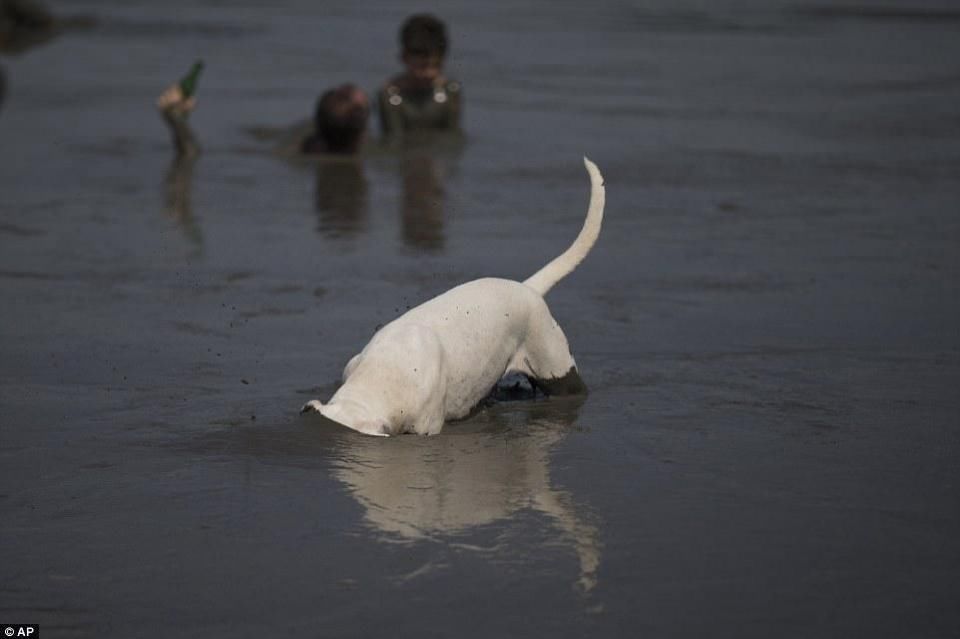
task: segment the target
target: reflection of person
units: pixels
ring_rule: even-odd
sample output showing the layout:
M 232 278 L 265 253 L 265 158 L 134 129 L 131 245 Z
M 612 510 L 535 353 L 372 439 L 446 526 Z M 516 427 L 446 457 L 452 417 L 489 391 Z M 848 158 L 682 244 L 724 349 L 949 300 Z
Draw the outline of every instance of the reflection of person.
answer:
M 353 235 L 365 227 L 367 218 L 367 183 L 361 162 L 349 159 L 337 159 L 326 161 L 320 161 L 317 166 L 315 200 L 316 211 L 319 219 L 318 231 L 327 237 L 336 238 Z
M 191 196 L 193 171 L 196 155 L 177 155 L 171 163 L 164 180 L 165 202 L 165 211 L 177 224 L 182 230 L 187 239 L 199 248 L 203 245 L 202 231 L 193 215 Z
M 345 84 L 322 94 L 317 103 L 314 119 L 314 132 L 301 143 L 300 152 L 308 154 L 352 154 L 358 152 L 366 137 L 367 122 L 369 115 L 369 100 L 362 90 L 351 84 Z
M 401 202 L 401 213 L 402 231 L 404 243 L 414 248 L 429 250 L 443 249 L 444 243 L 444 192 L 437 166 L 432 156 L 425 153 L 411 152 L 405 155 L 403 165 L 403 196 Z
M 386 138 L 405 131 L 419 129 L 454 129 L 459 127 L 461 111 L 461 87 L 459 83 L 446 77 L 443 72 L 443 65 L 448 47 L 448 41 L 445 24 L 434 16 L 426 14 L 420 14 L 409 17 L 400 30 L 401 59 L 406 68 L 404 72 L 388 81 L 378 94 L 378 103 L 382 132 Z

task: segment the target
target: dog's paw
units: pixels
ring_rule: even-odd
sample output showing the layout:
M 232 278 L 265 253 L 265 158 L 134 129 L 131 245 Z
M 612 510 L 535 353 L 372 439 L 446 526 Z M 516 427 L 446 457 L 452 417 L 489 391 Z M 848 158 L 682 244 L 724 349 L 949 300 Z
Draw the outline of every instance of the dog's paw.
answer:
M 301 409 L 300 413 L 303 414 L 312 411 L 320 412 L 321 408 L 324 405 L 318 400 L 311 400 L 305 404 Z

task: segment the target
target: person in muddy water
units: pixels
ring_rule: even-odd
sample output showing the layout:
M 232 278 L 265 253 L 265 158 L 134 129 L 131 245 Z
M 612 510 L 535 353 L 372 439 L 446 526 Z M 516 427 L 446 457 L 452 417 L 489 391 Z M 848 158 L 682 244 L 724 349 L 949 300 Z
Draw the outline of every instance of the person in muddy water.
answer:
M 346 84 L 324 92 L 318 100 L 314 117 L 314 132 L 301 143 L 300 151 L 305 154 L 330 154 L 351 155 L 358 152 L 366 139 L 367 123 L 370 111 L 369 100 L 365 92 L 351 84 Z
M 462 108 L 461 84 L 445 76 L 443 67 L 448 48 L 448 39 L 445 23 L 430 14 L 418 14 L 407 19 L 400 30 L 401 58 L 406 70 L 389 80 L 378 93 L 378 104 L 381 127 L 384 138 L 393 138 L 405 131 L 418 130 L 451 130 L 459 128 Z
M 352 84 L 345 84 L 323 93 L 317 103 L 313 123 L 313 131 L 298 144 L 298 152 L 305 154 L 320 154 L 346 156 L 358 153 L 366 138 L 367 121 L 369 117 L 369 100 L 364 92 Z M 196 98 L 185 96 L 180 84 L 176 83 L 164 90 L 157 100 L 157 106 L 170 129 L 174 147 L 179 157 L 193 157 L 199 154 L 200 147 L 188 122 L 189 115 L 196 106 Z

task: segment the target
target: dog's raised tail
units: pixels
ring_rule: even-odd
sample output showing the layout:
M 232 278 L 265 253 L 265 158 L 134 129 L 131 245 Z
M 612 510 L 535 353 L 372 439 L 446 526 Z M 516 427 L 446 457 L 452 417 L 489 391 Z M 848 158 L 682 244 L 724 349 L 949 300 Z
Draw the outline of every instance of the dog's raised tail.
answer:
M 566 251 L 551 261 L 523 283 L 544 296 L 558 282 L 574 270 L 587 255 L 595 243 L 599 234 L 602 222 L 605 203 L 605 190 L 602 176 L 597 166 L 584 156 L 584 163 L 589 174 L 591 182 L 591 194 L 588 210 L 584 224 L 576 239 Z

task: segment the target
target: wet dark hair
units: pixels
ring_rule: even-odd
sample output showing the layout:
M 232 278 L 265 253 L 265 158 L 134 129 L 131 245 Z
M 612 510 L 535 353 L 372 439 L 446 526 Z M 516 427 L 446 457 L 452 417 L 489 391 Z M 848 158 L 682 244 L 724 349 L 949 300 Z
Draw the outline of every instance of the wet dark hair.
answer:
M 352 85 L 346 84 L 323 93 L 317 103 L 314 118 L 316 133 L 330 152 L 336 153 L 353 152 L 366 129 L 370 109 L 355 102 L 353 96 L 358 89 Z
M 404 23 L 400 32 L 400 42 L 404 52 L 416 55 L 437 55 L 442 58 L 447 54 L 448 42 L 445 23 L 431 14 L 416 14 L 408 18 Z

